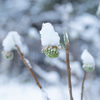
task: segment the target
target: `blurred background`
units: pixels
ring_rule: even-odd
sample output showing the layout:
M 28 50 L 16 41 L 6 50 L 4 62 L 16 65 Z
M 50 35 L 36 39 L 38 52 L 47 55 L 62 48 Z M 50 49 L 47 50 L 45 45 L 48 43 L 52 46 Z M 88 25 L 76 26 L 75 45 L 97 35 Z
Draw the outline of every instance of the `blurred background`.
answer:
M 42 46 L 41 44 L 40 35 L 39 31 L 41 31 L 42 23 L 49 22 L 53 24 L 54 28 L 59 34 L 61 38 L 61 43 L 64 43 L 63 38 L 64 29 L 68 33 L 70 42 L 69 49 L 70 62 L 71 70 L 72 87 L 73 95 L 74 100 L 80 100 L 81 92 L 81 87 L 84 71 L 81 66 L 82 66 L 81 55 L 84 49 L 87 49 L 93 56 L 95 58 L 96 66 L 95 70 L 92 72 L 88 72 L 86 78 L 84 92 L 84 100 L 100 100 L 100 18 L 96 17 L 96 12 L 99 4 L 99 0 L 0 0 L 0 52 L 3 50 L 2 43 L 3 40 L 6 36 L 9 31 L 17 31 L 21 35 L 24 47 L 23 46 L 23 51 L 24 55 L 28 58 L 33 66 L 34 72 L 40 83 L 48 95 L 51 100 L 70 100 L 69 97 L 68 85 L 67 76 L 67 70 L 65 62 L 64 63 L 65 58 L 65 54 L 64 50 L 60 50 L 60 53 L 58 58 L 53 59 L 46 57 L 44 53 L 41 53 Z M 42 95 L 40 90 L 37 86 L 35 81 L 31 75 L 29 71 L 20 59 L 20 57 L 15 49 L 14 54 L 14 59 L 10 61 L 3 58 L 0 53 L 0 100 L 43 100 Z

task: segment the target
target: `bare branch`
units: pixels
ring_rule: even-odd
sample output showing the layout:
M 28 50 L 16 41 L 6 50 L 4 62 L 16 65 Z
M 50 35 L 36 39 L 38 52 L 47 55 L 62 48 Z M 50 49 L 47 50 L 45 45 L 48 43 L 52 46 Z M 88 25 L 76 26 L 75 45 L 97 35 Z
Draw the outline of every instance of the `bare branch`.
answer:
M 24 56 L 21 52 L 18 46 L 16 45 L 15 45 L 22 60 L 31 73 L 37 84 L 40 89 L 42 89 L 42 88 L 34 73 L 32 69 L 32 67 L 28 59 L 24 57 Z
M 86 76 L 86 71 L 84 71 L 84 76 L 82 84 L 82 88 L 81 95 L 81 100 L 83 100 L 83 96 L 84 84 Z
M 68 52 L 69 43 L 67 41 L 65 50 L 66 54 L 66 60 L 65 60 L 67 67 L 68 80 L 69 90 L 70 96 L 70 100 L 73 100 L 72 92 L 71 79 L 71 71 L 70 73 L 71 70 L 69 60 L 69 50 Z

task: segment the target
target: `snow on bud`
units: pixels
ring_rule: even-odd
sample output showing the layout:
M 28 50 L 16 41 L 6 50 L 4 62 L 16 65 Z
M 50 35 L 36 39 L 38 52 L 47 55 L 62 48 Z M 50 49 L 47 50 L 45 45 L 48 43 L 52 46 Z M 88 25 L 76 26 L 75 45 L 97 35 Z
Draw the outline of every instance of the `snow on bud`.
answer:
M 95 62 L 93 56 L 85 49 L 82 54 L 81 57 L 81 58 L 83 62 L 83 66 L 82 66 L 85 71 L 89 71 L 89 72 L 94 70 L 95 68 Z
M 96 14 L 100 19 L 100 1 L 99 4 L 98 8 L 96 12 Z
M 42 28 L 40 32 L 41 36 L 41 41 L 43 46 L 46 47 L 50 45 L 51 46 L 58 46 L 59 45 L 60 37 L 59 37 L 57 32 L 55 32 L 53 27 L 51 23 L 43 23 L 42 26 Z
M 60 43 L 60 38 L 57 32 L 55 32 L 53 27 L 51 23 L 43 23 L 42 26 L 42 28 L 40 32 L 41 36 L 41 42 L 42 44 L 45 49 L 44 48 L 44 52 L 46 55 L 47 56 L 51 58 L 55 58 L 58 57 L 59 53 L 58 46 Z
M 4 58 L 8 60 L 12 60 L 14 56 L 12 52 L 8 52 L 2 51 L 2 54 Z
M 4 51 L 9 52 L 14 49 L 16 49 L 15 44 L 20 48 L 22 47 L 22 44 L 20 35 L 15 31 L 11 31 L 11 33 L 10 31 L 4 40 L 3 39 L 2 45 L 4 49 Z

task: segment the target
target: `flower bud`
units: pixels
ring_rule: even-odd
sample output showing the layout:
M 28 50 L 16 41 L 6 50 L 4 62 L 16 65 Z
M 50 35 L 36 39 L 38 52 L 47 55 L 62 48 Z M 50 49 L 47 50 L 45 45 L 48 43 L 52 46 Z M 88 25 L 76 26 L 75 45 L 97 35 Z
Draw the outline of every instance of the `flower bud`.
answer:
M 59 51 L 57 47 L 55 46 L 51 47 L 47 47 L 44 51 L 45 55 L 51 58 L 55 58 L 59 56 Z
M 83 66 L 82 66 L 84 70 L 89 72 L 94 70 L 95 68 L 95 62 L 93 56 L 85 49 L 82 54 L 81 57 L 81 58 L 83 61 Z
M 96 68 L 91 64 L 83 64 L 83 66 L 82 66 L 84 70 L 89 72 L 94 70 Z
M 3 57 L 9 60 L 12 60 L 14 56 L 12 52 L 8 52 L 2 51 L 2 53 Z

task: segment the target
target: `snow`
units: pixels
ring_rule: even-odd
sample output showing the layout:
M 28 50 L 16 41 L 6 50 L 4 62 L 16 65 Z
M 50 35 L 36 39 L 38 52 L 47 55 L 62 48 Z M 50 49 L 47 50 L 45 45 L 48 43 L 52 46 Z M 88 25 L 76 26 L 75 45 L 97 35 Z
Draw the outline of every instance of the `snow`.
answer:
M 2 45 L 4 49 L 4 51 L 9 52 L 14 49 L 15 49 L 15 43 L 20 49 L 22 46 L 22 44 L 20 35 L 15 31 L 10 31 L 4 40 L 3 39 Z
M 1 87 L 0 92 L 0 98 L 3 100 L 29 100 L 27 99 L 32 100 L 34 100 L 32 99 L 37 100 L 43 100 L 41 92 L 36 86 L 31 84 L 27 84 L 21 85 L 22 84 L 18 85 L 20 84 L 13 82 L 12 83 L 4 84 L 5 85 L 0 85 L 0 89 Z
M 50 45 L 51 46 L 58 46 L 60 41 L 60 37 L 59 37 L 57 32 L 55 32 L 53 27 L 51 23 L 43 23 L 42 26 L 42 28 L 40 32 L 41 36 L 41 41 L 43 46 L 46 47 Z
M 50 100 L 48 97 L 47 93 L 42 89 L 42 96 L 43 100 Z
M 46 94 L 42 92 L 36 85 L 36 84 L 28 82 L 29 83 L 18 83 L 13 80 L 14 79 L 8 79 L 10 80 L 4 79 L 8 82 L 6 83 L 0 83 L 0 99 L 3 100 L 34 100 L 32 99 L 37 100 L 44 100 L 43 95 L 44 95 Z M 68 86 L 66 85 L 61 84 L 60 86 L 58 85 L 52 85 L 45 88 L 44 89 L 46 93 L 50 99 L 51 100 L 69 100 L 69 93 Z M 87 100 L 86 98 L 86 94 L 87 94 L 89 98 L 88 100 L 94 100 L 99 100 L 100 94 L 99 96 L 100 83 L 99 85 L 100 78 L 96 78 L 93 83 L 91 80 L 91 84 L 89 80 L 87 80 L 85 81 L 84 92 L 84 100 Z M 74 87 L 73 85 L 73 96 L 74 100 L 80 100 L 81 92 L 81 81 L 79 85 Z M 2 76 L 3 79 L 6 78 Z M 89 96 L 90 94 L 88 93 L 91 93 L 91 96 Z M 85 90 L 88 89 L 88 91 Z M 1 76 L 0 79 L 1 81 Z
M 14 31 L 10 31 L 3 41 L 2 43 L 3 49 L 5 52 L 9 52 L 15 49 L 16 51 L 17 47 L 16 49 L 15 44 L 18 46 L 22 53 L 26 56 L 28 54 L 29 50 L 26 44 L 22 44 L 21 37 L 18 33 L 19 32 Z
M 88 64 L 93 64 L 91 65 L 95 66 L 95 62 L 93 56 L 85 49 L 82 54 L 81 56 L 81 60 L 82 58 L 84 65 L 85 63 Z
M 28 59 L 24 58 L 24 59 L 29 67 L 32 68 L 32 67 Z
M 83 66 L 82 66 L 84 70 L 90 72 L 94 70 L 95 68 L 95 62 L 93 56 L 85 49 L 82 54 L 81 58 L 83 61 Z

